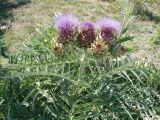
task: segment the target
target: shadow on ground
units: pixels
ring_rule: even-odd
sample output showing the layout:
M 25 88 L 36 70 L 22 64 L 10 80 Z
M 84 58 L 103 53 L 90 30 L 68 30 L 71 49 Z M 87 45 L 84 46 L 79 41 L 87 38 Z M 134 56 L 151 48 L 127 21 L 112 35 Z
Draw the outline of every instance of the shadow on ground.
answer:
M 30 0 L 0 0 L 0 56 L 2 56 L 6 57 L 5 52 L 7 49 L 4 44 L 2 40 L 4 34 L 6 30 L 10 28 L 10 24 L 14 19 L 14 17 L 13 10 L 26 4 L 30 2 Z

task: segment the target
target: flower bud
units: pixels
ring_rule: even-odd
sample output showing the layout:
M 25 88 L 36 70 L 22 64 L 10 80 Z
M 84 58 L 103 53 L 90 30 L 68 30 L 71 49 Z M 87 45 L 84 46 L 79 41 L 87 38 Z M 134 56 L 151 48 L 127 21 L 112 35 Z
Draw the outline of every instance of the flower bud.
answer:
M 55 17 L 55 26 L 54 26 L 58 34 L 58 40 L 63 43 L 68 42 L 73 39 L 75 30 L 76 30 L 78 25 L 78 21 L 75 17 L 70 14 L 61 14 L 63 15 L 59 15 Z
M 100 35 L 105 42 L 109 45 L 112 45 L 114 42 L 114 38 L 115 40 L 116 35 L 120 30 L 121 27 L 119 22 L 116 21 L 111 19 L 105 18 L 100 18 L 102 19 L 98 19 L 96 22 L 96 25 L 97 27 L 100 31 Z
M 111 54 L 115 57 L 119 57 L 123 55 L 126 51 L 126 48 L 125 47 L 120 45 L 121 44 L 116 44 L 118 45 L 113 45 L 110 49 Z
M 91 22 L 85 22 L 80 25 L 80 30 L 78 36 L 78 41 L 81 46 L 90 46 L 92 42 L 96 39 L 96 36 L 94 32 L 95 30 L 94 24 Z
M 94 54 L 98 54 L 96 55 L 102 54 L 109 48 L 106 46 L 104 41 L 100 39 L 98 39 L 94 41 L 91 45 L 90 51 Z
M 53 52 L 55 55 L 59 55 L 62 54 L 63 50 L 62 44 L 57 42 L 56 41 L 53 45 L 53 49 L 52 47 L 53 51 Z

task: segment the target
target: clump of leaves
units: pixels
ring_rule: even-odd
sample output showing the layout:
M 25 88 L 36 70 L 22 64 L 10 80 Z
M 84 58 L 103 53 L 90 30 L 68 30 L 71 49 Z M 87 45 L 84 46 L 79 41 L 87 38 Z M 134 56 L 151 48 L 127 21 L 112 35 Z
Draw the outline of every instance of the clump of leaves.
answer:
M 158 28 L 152 39 L 152 40 L 156 45 L 160 45 L 160 28 Z
M 7 57 L 6 53 L 7 49 L 7 46 L 6 48 L 5 44 L 3 40 L 2 41 L 3 35 L 5 32 L 6 31 L 0 28 L 0 57 L 3 56 L 3 57 Z
M 10 57 L 10 64 L 3 67 L 6 68 L 11 69 L 10 74 L 6 79 L 10 80 L 8 87 L 9 86 L 6 98 L 7 106 L 7 113 L 3 112 L 10 120 L 11 118 L 18 119 L 61 119 L 59 120 L 68 119 L 137 119 L 142 119 L 149 116 L 153 117 L 159 114 L 157 110 L 160 104 L 159 101 L 160 96 L 153 87 L 159 80 L 159 76 L 154 69 L 144 63 L 134 63 L 127 58 L 121 59 L 113 59 L 105 56 L 98 58 L 86 54 L 84 50 L 74 47 L 75 51 L 68 52 L 65 57 L 56 58 L 50 53 L 40 54 L 29 51 Z
M 158 4 L 156 0 L 133 0 L 134 8 L 133 12 L 134 12 L 135 15 L 139 15 L 142 19 L 147 20 L 152 20 L 156 22 L 160 22 L 160 16 L 153 13 L 153 11 L 149 10 L 147 5 L 149 5 L 146 3 L 153 3 Z

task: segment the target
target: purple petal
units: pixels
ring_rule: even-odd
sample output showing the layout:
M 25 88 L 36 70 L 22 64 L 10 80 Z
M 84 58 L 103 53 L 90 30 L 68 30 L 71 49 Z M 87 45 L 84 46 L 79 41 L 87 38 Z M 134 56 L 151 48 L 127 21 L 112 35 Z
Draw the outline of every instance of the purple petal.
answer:
M 100 31 L 100 35 L 104 41 L 105 40 L 107 43 L 107 44 L 111 45 L 114 41 L 113 42 L 115 35 L 115 33 L 119 32 L 121 28 L 120 23 L 114 20 L 106 18 L 100 18 L 102 19 L 98 19 L 96 22 L 96 26 Z
M 71 37 L 72 37 L 75 30 L 78 26 L 78 22 L 77 17 L 76 19 L 73 15 L 69 14 L 63 14 L 56 16 L 54 20 L 55 20 L 55 26 L 54 26 L 57 31 L 59 36 L 58 35 L 59 39 L 63 40 L 64 39 L 71 39 Z
M 95 28 L 94 24 L 93 23 L 89 21 L 90 22 L 87 22 L 81 23 L 80 28 L 82 30 L 94 30 Z
M 83 46 L 87 46 L 91 44 L 95 39 L 96 37 L 95 32 L 95 28 L 93 23 L 91 22 L 83 22 L 85 23 L 81 23 L 79 27 L 80 29 L 80 31 L 78 37 L 79 43 Z
M 96 27 L 101 30 L 104 29 L 111 29 L 116 32 L 120 31 L 121 27 L 119 22 L 108 18 L 101 18 L 97 20 L 96 23 Z
M 55 29 L 58 30 L 64 29 L 69 30 L 73 30 L 78 26 L 78 22 L 77 17 L 76 19 L 73 15 L 69 14 L 62 14 L 55 17 Z

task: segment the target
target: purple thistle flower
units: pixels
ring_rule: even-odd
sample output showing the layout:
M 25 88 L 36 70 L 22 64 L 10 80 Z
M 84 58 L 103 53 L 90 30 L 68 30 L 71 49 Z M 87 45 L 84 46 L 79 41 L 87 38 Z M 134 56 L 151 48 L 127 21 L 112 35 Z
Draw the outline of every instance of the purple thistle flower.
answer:
M 58 37 L 60 40 L 64 40 L 66 41 L 70 40 L 73 36 L 76 29 L 78 25 L 78 21 L 73 15 L 69 14 L 62 14 L 55 17 L 55 26 L 54 26 L 58 33 Z
M 91 22 L 85 22 L 81 24 L 80 23 L 79 29 L 80 27 L 80 31 L 78 35 L 78 40 L 80 44 L 80 45 L 85 46 L 87 46 L 91 44 L 96 38 L 96 36 L 94 32 L 95 31 L 95 27 L 93 23 Z
M 114 39 L 116 33 L 120 31 L 121 28 L 120 23 L 114 20 L 106 18 L 102 18 L 100 19 L 99 19 L 96 21 L 96 25 L 99 30 L 100 30 L 100 34 L 103 40 L 107 42 L 107 44 L 111 45 L 113 43 L 113 39 Z

